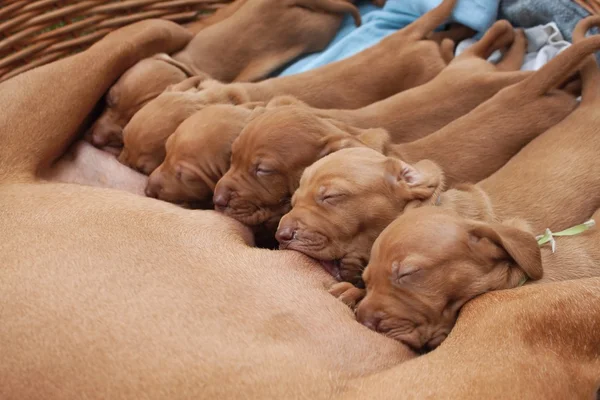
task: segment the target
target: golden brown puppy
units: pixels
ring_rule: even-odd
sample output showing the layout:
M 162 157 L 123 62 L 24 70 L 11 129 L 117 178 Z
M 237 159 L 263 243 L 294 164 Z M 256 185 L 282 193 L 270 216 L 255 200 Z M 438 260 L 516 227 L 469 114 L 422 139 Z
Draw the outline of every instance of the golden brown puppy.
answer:
M 321 159 L 305 170 L 291 201 L 292 210 L 282 218 L 276 233 L 281 248 L 299 251 L 321 261 L 325 269 L 339 281 L 359 283 L 362 271 L 369 260 L 369 253 L 374 241 L 384 228 L 405 209 L 438 197 L 443 188 L 443 173 L 437 165 L 426 159 L 411 166 L 398 160 L 389 158 L 369 148 L 344 149 Z
M 416 350 L 436 347 L 447 337 L 455 323 L 459 311 L 466 302 L 489 291 L 515 288 L 530 280 L 534 283 L 538 283 L 600 276 L 600 233 L 594 228 L 577 236 L 557 238 L 557 251 L 553 254 L 550 246 L 543 247 L 541 252 L 533 235 L 523 221 L 508 221 L 504 223 L 483 224 L 479 221 L 465 219 L 458 214 L 434 207 L 412 209 L 400 217 L 386 228 L 375 242 L 369 264 L 362 275 L 367 288 L 366 297 L 360 302 L 357 312 L 357 320 L 372 329 L 398 340 Z M 599 219 L 600 211 L 593 216 Z
M 139 170 L 146 162 L 140 158 L 152 157 L 157 166 L 162 160 L 164 143 L 173 130 L 155 122 L 157 118 L 166 123 L 180 107 L 197 110 L 209 104 L 222 103 L 240 104 L 257 101 L 268 101 L 279 95 L 292 95 L 312 106 L 324 108 L 358 108 L 372 103 L 404 90 L 423 84 L 437 75 L 447 64 L 439 45 L 432 41 L 422 39 L 449 16 L 456 0 L 445 0 L 440 6 L 429 12 L 407 27 L 389 36 L 376 45 L 354 56 L 304 73 L 271 79 L 255 83 L 244 84 L 240 83 L 225 85 L 215 81 L 204 81 L 198 86 L 196 94 L 184 93 L 178 100 L 173 93 L 161 95 L 138 112 L 127 127 L 124 142 L 125 155 L 120 158 L 127 165 Z M 374 64 L 379 66 L 377 75 L 371 72 Z M 323 91 L 325 87 L 331 89 Z
M 174 203 L 203 206 L 209 204 L 212 209 L 211 201 L 214 188 L 217 182 L 228 170 L 231 153 L 231 144 L 242 130 L 251 114 L 251 108 L 255 106 L 212 105 L 201 110 L 184 121 L 168 139 L 166 145 L 166 156 L 164 162 L 150 175 L 145 195 Z
M 227 18 L 218 18 L 219 22 L 202 29 L 189 43 L 186 48 L 171 56 L 162 54 L 140 62 L 127 71 L 107 93 L 105 110 L 91 130 L 91 141 L 98 146 L 120 146 L 122 142 L 122 130 L 136 112 L 170 85 L 178 83 L 189 77 L 199 75 L 208 76 L 221 81 L 254 81 L 263 77 L 302 54 L 322 50 L 334 36 L 342 20 L 342 14 L 349 12 L 359 21 L 360 16 L 355 6 L 345 0 L 252 0 L 233 3 L 231 11 L 226 12 Z
M 475 204 L 459 189 L 452 190 L 441 196 L 438 207 L 423 207 L 400 216 L 374 249 L 379 253 L 376 270 L 386 269 L 402 280 L 391 297 L 397 302 L 390 306 L 390 296 L 366 303 L 361 319 L 370 321 L 369 326 L 377 328 L 379 315 L 388 315 L 381 308 L 396 310 L 392 321 L 383 330 L 397 330 L 410 336 L 404 341 L 416 348 L 426 345 L 434 347 L 442 341 L 453 326 L 458 310 L 469 299 L 491 290 L 514 288 L 528 279 L 537 280 L 542 277 L 542 261 L 534 232 L 543 233 L 546 226 L 556 231 L 581 223 L 600 207 L 600 178 L 589 171 L 600 171 L 597 119 L 598 95 L 600 91 L 600 72 L 593 57 L 589 56 L 582 66 L 583 99 L 580 107 L 568 117 L 532 142 L 495 174 L 477 185 L 489 197 L 487 218 L 495 222 L 484 222 L 465 213 L 465 209 L 472 210 Z M 592 17 L 579 23 L 574 35 L 576 51 L 600 48 L 600 37 L 582 38 L 590 26 L 600 23 L 600 17 Z M 380 289 L 369 287 L 370 272 L 366 272 L 367 289 L 375 300 Z M 387 293 L 379 277 L 377 286 Z M 523 220 L 503 222 L 510 218 L 519 218 Z M 570 63 L 577 64 L 578 59 L 569 59 Z M 455 201 L 460 194 L 465 201 Z M 570 276 L 567 269 L 562 276 Z

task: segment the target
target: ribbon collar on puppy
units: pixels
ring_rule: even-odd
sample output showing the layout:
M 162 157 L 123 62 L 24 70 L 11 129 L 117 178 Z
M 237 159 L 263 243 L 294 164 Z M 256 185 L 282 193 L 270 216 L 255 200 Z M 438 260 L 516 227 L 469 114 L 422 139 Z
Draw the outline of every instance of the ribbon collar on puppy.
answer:
M 556 245 L 555 236 L 574 236 L 582 233 L 594 227 L 596 223 L 594 219 L 590 219 L 582 224 L 577 225 L 559 232 L 553 232 L 548 228 L 546 229 L 544 234 L 536 237 L 537 242 L 540 247 L 547 243 L 551 243 L 552 253 L 554 254 L 556 250 Z M 528 281 L 528 277 L 524 276 L 518 283 L 518 287 L 522 286 Z
M 554 253 L 556 249 L 556 242 L 554 238 L 556 236 L 558 237 L 563 236 L 574 236 L 582 233 L 586 231 L 595 226 L 595 219 L 591 219 L 581 224 L 577 225 L 562 231 L 558 232 L 553 232 L 548 228 L 546 229 L 544 234 L 536 237 L 537 242 L 540 247 L 545 244 L 549 242 L 551 243 L 552 253 Z

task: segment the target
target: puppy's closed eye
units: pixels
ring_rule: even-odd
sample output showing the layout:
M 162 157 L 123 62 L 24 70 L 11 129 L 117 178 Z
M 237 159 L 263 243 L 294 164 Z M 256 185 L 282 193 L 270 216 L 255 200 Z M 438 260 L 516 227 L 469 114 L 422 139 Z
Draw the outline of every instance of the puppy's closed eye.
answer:
M 175 167 L 175 179 L 181 182 L 186 183 L 186 182 L 190 183 L 195 182 L 202 181 L 202 178 L 195 172 L 187 167 L 177 164 Z
M 255 172 L 257 176 L 266 176 L 271 175 L 275 173 L 275 170 L 262 166 L 260 166 L 260 165 L 256 167 L 256 171 Z
M 111 92 L 109 92 L 105 97 L 105 104 L 107 108 L 115 108 L 116 106 L 117 101 L 116 96 Z
M 392 274 L 391 279 L 393 283 L 398 284 L 404 284 L 410 281 L 411 277 L 421 270 L 419 267 L 413 265 L 407 264 L 401 264 L 398 262 L 393 262 L 391 270 Z
M 347 195 L 344 193 L 335 193 L 331 192 L 333 193 L 326 193 L 320 196 L 319 201 L 321 203 L 330 204 L 332 205 L 337 203 L 345 197 Z

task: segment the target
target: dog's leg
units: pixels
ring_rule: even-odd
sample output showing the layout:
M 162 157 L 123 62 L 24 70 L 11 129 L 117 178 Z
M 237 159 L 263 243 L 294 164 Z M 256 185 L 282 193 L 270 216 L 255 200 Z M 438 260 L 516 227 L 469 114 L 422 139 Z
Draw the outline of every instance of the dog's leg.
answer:
M 522 29 L 518 29 L 515 33 L 515 37 L 513 43 L 507 52 L 503 55 L 503 59 L 497 64 L 497 69 L 501 71 L 515 71 L 520 69 L 523 64 L 527 47 L 527 40 L 525 35 Z
M 191 39 L 191 34 L 184 28 L 172 22 L 153 20 L 146 20 L 115 31 L 84 52 L 30 71 L 0 84 L 0 107 L 3 111 L 0 116 L 0 142 L 0 175 L 20 173 L 32 175 L 48 166 L 62 154 L 71 142 L 88 115 L 105 92 L 123 72 L 140 60 L 160 52 L 173 52 L 184 46 Z
M 438 43 L 442 44 L 445 39 L 450 39 L 456 43 L 473 36 L 476 34 L 476 31 L 466 26 L 459 24 L 454 25 L 456 26 L 452 26 L 447 30 L 437 32 L 433 32 L 428 35 L 426 39 L 432 40 Z
M 526 96 L 542 96 L 552 89 L 560 86 L 569 80 L 573 74 L 577 71 L 584 59 L 600 49 L 600 35 L 582 39 L 579 46 L 571 46 L 559 54 L 548 63 L 544 65 L 541 69 L 527 79 L 523 81 L 521 89 Z M 583 90 L 585 95 L 587 81 L 583 78 Z M 590 56 L 588 65 L 591 66 L 593 61 L 596 68 L 595 62 Z M 591 67 L 586 69 L 591 71 Z M 592 97 L 595 95 L 590 93 Z M 593 88 L 596 88 L 595 83 Z
M 463 55 L 466 57 L 473 56 L 485 59 L 489 58 L 496 50 L 502 49 L 514 42 L 515 38 L 515 32 L 512 26 L 508 21 L 501 20 L 494 23 L 481 39 L 464 51 Z
M 600 72 L 594 57 L 590 56 L 581 67 L 580 72 L 582 88 L 582 103 L 585 103 L 595 101 L 600 94 Z M 592 16 L 581 21 L 576 27 L 573 32 L 573 43 L 577 43 L 585 39 L 585 35 L 590 28 L 600 26 L 600 16 Z
M 440 45 L 440 50 L 442 57 L 447 64 L 448 64 L 454 59 L 455 43 L 453 40 L 446 38 L 447 39 L 443 39 Z
M 457 0 L 443 0 L 443 2 L 437 7 L 431 10 L 403 29 L 413 40 L 420 40 L 427 37 L 438 27 L 448 20 L 456 4 Z

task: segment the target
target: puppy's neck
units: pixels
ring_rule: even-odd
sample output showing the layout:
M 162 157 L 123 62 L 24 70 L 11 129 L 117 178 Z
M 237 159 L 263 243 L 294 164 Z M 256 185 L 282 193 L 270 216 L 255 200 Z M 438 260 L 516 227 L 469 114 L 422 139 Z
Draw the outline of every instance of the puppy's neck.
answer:
M 490 199 L 484 191 L 476 185 L 468 184 L 460 184 L 451 189 L 440 194 L 438 206 L 453 210 L 464 218 L 487 222 L 494 222 L 496 218 Z
M 542 279 L 531 283 L 544 283 L 587 278 L 596 277 L 600 276 L 600 234 L 599 227 L 597 226 L 587 231 L 577 235 L 571 236 L 555 237 L 556 243 L 556 248 L 553 254 L 550 243 L 541 246 L 541 250 L 544 275 Z M 541 234 L 544 232 L 538 232 L 535 234 Z

